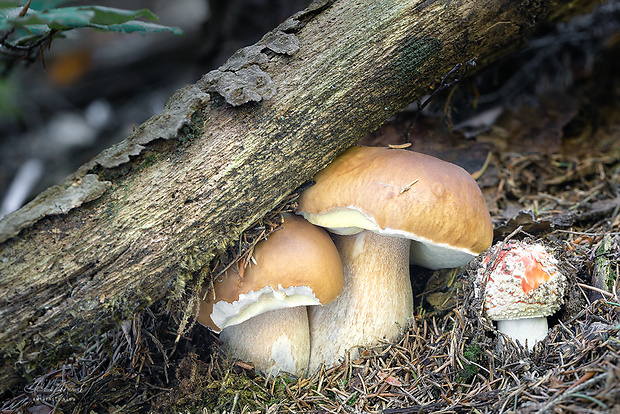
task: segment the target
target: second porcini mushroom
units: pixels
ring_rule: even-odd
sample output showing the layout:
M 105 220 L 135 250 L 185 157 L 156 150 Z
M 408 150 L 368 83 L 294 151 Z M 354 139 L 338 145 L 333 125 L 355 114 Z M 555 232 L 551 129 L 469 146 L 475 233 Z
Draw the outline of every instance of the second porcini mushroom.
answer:
M 413 297 L 409 274 L 410 243 L 418 245 L 413 251 L 414 262 L 433 269 L 462 266 L 490 246 L 492 239 L 492 223 L 479 187 L 473 178 L 462 168 L 436 158 L 406 150 L 355 146 L 347 150 L 314 177 L 315 184 L 301 194 L 297 212 L 313 224 L 324 227 L 331 231 L 343 261 L 345 280 L 342 294 L 329 305 L 309 309 L 311 336 L 311 372 L 324 363 L 328 367 L 337 364 L 351 347 L 372 346 L 383 340 L 394 341 L 404 330 L 413 316 Z
M 221 332 L 220 337 L 234 357 L 253 363 L 258 371 L 268 375 L 276 375 L 282 371 L 298 376 L 305 374 L 309 359 L 309 328 L 306 306 L 327 304 L 340 294 L 343 284 L 342 263 L 333 242 L 325 231 L 294 215 L 285 214 L 282 227 L 273 232 L 266 240 L 257 243 L 252 254 L 254 264 L 236 271 L 231 268 L 214 282 L 214 289 L 206 294 L 200 305 L 197 321 L 216 332 Z
M 548 330 L 547 317 L 558 311 L 562 304 L 567 279 L 557 266 L 557 259 L 541 244 L 529 244 L 521 242 L 515 242 L 506 245 L 500 250 L 496 247 L 490 250 L 482 262 L 483 266 L 479 269 L 479 277 L 485 285 L 484 307 L 488 318 L 497 322 L 497 329 L 529 350 L 533 348 L 536 342 L 541 341 L 546 337 Z

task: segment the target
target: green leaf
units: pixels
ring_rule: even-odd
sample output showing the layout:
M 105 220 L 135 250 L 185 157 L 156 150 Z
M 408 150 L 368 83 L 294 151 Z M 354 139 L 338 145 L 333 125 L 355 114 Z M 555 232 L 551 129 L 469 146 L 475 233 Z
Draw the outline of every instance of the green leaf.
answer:
M 76 8 L 60 8 L 49 11 L 27 13 L 25 16 L 8 19 L 8 23 L 16 27 L 20 27 L 43 24 L 53 29 L 64 30 L 68 30 L 72 28 L 83 27 L 87 27 L 90 23 L 91 19 L 95 16 L 95 12 L 91 10 L 80 10 Z
M 119 24 L 142 17 L 152 21 L 156 21 L 160 19 L 148 9 L 135 10 L 137 11 L 119 9 L 100 6 L 83 6 L 79 8 L 86 10 L 86 9 L 94 11 L 96 16 L 90 22 L 94 24 L 103 25 Z
M 23 9 L 20 7 L 8 7 L 0 9 L 0 30 L 8 30 L 14 27 L 9 21 L 18 17 L 20 12 Z
M 50 10 L 56 8 L 60 5 L 68 2 L 72 0 L 32 0 L 29 8 L 37 11 Z M 23 6 L 28 0 L 19 0 L 19 4 Z
M 75 28 L 89 27 L 104 30 L 128 33 L 134 32 L 147 33 L 153 33 L 168 31 L 178 35 L 183 33 L 179 28 L 168 27 L 134 20 L 141 17 L 151 20 L 157 20 L 157 16 L 147 9 L 133 11 L 99 6 L 80 6 L 78 7 L 68 7 L 39 12 L 31 10 L 24 16 L 19 17 L 20 8 L 14 8 L 4 11 L 0 10 L 0 30 L 7 30 L 14 27 L 29 29 L 38 25 L 44 25 L 52 29 L 61 30 L 69 30 Z M 40 34 L 40 28 L 35 31 Z
M 182 35 L 183 31 L 177 27 L 170 27 L 152 23 L 135 20 L 134 20 L 120 24 L 101 26 L 92 25 L 92 26 L 102 30 L 124 33 L 140 33 L 145 34 L 149 33 L 170 32 L 176 35 Z
M 20 2 L 16 0 L 12 1 L 4 0 L 0 0 L 0 9 L 15 8 L 19 6 L 20 4 Z
M 39 13 L 42 21 L 41 23 L 47 24 L 52 29 L 66 30 L 72 28 L 88 27 L 90 25 L 90 21 L 95 17 L 95 13 L 90 10 L 77 10 L 73 8 L 59 8 L 51 11 L 46 11 Z

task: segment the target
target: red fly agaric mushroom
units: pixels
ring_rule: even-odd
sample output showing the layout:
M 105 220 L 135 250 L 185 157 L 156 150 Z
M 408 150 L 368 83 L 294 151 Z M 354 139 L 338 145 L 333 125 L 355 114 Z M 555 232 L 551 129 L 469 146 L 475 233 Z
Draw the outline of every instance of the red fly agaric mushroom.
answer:
M 301 194 L 297 211 L 313 224 L 324 227 L 337 234 L 334 239 L 343 261 L 345 280 L 342 294 L 329 305 L 309 309 L 311 336 L 311 372 L 323 363 L 329 366 L 335 365 L 351 347 L 375 345 L 380 339 L 395 340 L 412 318 L 413 299 L 409 275 L 410 244 L 417 244 L 413 251 L 413 262 L 432 269 L 462 266 L 490 246 L 492 239 L 492 223 L 480 190 L 474 179 L 462 168 L 429 156 L 406 150 L 355 146 L 347 150 L 313 178 L 316 183 Z
M 497 247 L 489 251 L 483 261 L 479 273 L 480 278 L 489 277 L 485 282 L 485 298 L 484 305 L 488 318 L 497 322 L 497 329 L 518 342 L 527 349 L 532 349 L 535 343 L 544 339 L 548 331 L 547 317 L 553 314 L 561 307 L 566 283 L 566 278 L 557 267 L 557 259 L 541 244 L 531 244 L 516 242 L 505 246 L 498 252 Z
M 343 282 L 342 263 L 333 242 L 325 231 L 294 215 L 284 214 L 283 226 L 271 234 L 267 240 L 257 243 L 252 254 L 255 264 L 236 272 L 230 269 L 220 278 L 214 281 L 214 289 L 201 300 L 197 321 L 217 332 L 221 332 L 221 338 L 231 351 L 233 356 L 253 363 L 258 371 L 271 375 L 284 371 L 299 376 L 306 372 L 309 355 L 309 331 L 306 306 L 326 304 L 335 299 L 342 290 Z

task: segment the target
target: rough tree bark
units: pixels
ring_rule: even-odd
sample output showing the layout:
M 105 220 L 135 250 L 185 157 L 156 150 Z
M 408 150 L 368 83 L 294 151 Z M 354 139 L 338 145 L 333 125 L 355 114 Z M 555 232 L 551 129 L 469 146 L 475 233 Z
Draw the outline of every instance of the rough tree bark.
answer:
M 317 2 L 289 19 L 255 45 L 238 51 L 225 65 L 172 96 L 164 112 L 145 123 L 124 142 L 108 150 L 20 210 L 0 221 L 0 390 L 5 390 L 34 370 L 54 362 L 93 336 L 167 295 L 177 295 L 193 275 L 245 229 L 346 148 L 397 111 L 424 94 L 455 66 L 476 57 L 482 65 L 521 45 L 525 34 L 539 23 L 589 8 L 591 0 L 559 4 L 551 0 L 502 2 L 494 0 L 448 1 L 339 0 Z

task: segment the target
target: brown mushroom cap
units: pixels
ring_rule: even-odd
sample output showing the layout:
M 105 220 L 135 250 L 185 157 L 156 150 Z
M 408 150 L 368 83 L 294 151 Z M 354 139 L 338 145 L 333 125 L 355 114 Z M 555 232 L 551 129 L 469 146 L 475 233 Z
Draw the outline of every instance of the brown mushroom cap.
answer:
M 354 234 L 366 229 L 387 236 L 407 238 L 417 242 L 412 244 L 413 261 L 428 268 L 455 267 L 463 265 L 490 246 L 492 241 L 492 223 L 481 192 L 475 180 L 462 168 L 436 158 L 406 150 L 356 146 L 347 150 L 314 177 L 316 183 L 300 195 L 298 213 L 314 224 L 325 227 L 338 234 Z
M 251 264 L 244 269 L 242 277 L 231 268 L 214 283 L 214 291 L 207 293 L 205 300 L 201 300 L 198 322 L 218 332 L 225 327 L 240 323 L 256 315 L 272 310 L 298 306 L 326 304 L 334 299 L 340 294 L 343 284 L 343 273 L 341 260 L 329 235 L 323 230 L 294 215 L 285 214 L 283 226 L 270 235 L 267 240 L 258 242 L 252 254 L 256 264 Z

